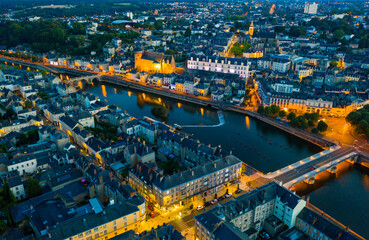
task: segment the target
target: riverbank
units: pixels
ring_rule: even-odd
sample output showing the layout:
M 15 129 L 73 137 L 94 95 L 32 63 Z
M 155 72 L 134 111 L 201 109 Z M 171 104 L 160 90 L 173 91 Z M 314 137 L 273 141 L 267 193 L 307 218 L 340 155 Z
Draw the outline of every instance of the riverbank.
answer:
M 174 99 L 204 106 L 211 107 L 225 111 L 231 111 L 243 114 L 257 119 L 280 129 L 312 143 L 324 149 L 326 149 L 331 146 L 338 145 L 332 140 L 325 139 L 319 135 L 314 134 L 298 129 L 293 128 L 272 118 L 266 116 L 231 104 L 222 102 L 216 101 L 210 98 L 195 96 L 191 94 L 188 94 L 176 92 L 165 89 L 160 89 L 137 82 L 122 78 L 118 78 L 109 76 L 105 76 L 100 80 L 103 82 L 114 84 L 125 87 L 134 89 L 140 91 L 142 91 L 160 96 L 168 97 Z

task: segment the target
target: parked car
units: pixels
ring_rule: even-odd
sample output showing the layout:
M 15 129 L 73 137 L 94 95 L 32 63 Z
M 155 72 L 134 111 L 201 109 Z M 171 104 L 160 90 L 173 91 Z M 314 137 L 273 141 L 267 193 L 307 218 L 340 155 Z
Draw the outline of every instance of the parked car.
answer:
M 154 212 L 150 212 L 149 214 L 151 218 L 154 218 L 155 217 L 155 213 Z
M 227 193 L 229 194 L 225 194 L 226 199 L 227 198 L 230 198 L 232 195 L 232 193 Z
M 204 208 L 204 206 L 203 205 L 199 205 L 198 207 L 197 205 L 197 210 L 200 210 Z
M 242 191 L 243 190 L 239 189 L 235 191 L 235 194 L 238 194 L 242 192 Z
M 225 199 L 225 196 L 224 195 L 220 197 L 219 196 L 218 201 L 221 201 Z
M 317 168 L 313 167 L 310 167 L 311 170 L 315 170 Z
M 212 204 L 208 201 L 209 202 L 205 202 L 204 206 L 206 207 L 211 205 Z
M 213 204 L 217 203 L 217 199 L 214 199 L 209 202 L 212 204 Z
M 154 207 L 151 205 L 148 206 L 149 210 L 154 211 Z

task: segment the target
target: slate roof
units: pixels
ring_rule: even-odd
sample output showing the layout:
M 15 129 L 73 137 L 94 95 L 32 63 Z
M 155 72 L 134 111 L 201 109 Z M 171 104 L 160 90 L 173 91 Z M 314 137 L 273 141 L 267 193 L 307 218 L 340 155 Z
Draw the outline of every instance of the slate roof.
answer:
M 170 176 L 164 176 L 156 177 L 153 181 L 153 185 L 154 185 L 163 191 L 179 186 L 187 182 L 191 182 L 192 181 L 213 173 L 225 168 L 241 163 L 241 160 L 232 155 L 227 156 L 227 157 L 216 160 L 207 163 L 203 165 L 195 167 L 191 169 L 176 173 Z
M 106 223 L 110 222 L 128 215 L 139 211 L 139 208 L 129 203 L 120 203 L 105 208 L 103 212 L 98 214 L 93 213 L 88 213 L 78 217 L 73 218 L 59 224 L 54 228 L 49 230 L 51 235 L 51 239 L 57 240 L 66 239 L 70 237 L 102 225 Z
M 360 239 L 347 232 L 346 230 L 339 227 L 335 224 L 333 223 L 329 220 L 323 215 L 314 211 L 308 207 L 305 207 L 298 215 L 297 217 L 306 223 L 310 225 L 319 231 L 323 233 L 331 239 L 347 240 L 351 240 Z

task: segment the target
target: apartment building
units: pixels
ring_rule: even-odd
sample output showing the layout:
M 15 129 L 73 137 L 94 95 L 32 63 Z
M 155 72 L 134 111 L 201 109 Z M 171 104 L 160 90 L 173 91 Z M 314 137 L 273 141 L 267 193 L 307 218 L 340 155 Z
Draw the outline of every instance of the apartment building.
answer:
M 312 206 L 307 206 L 299 213 L 296 219 L 296 228 L 300 230 L 305 234 L 311 239 L 325 240 L 344 239 L 353 239 L 351 240 L 359 239 L 363 239 L 353 232 L 348 228 L 344 228 L 338 224 L 336 220 L 333 219 L 324 213 L 316 209 Z
M 241 176 L 242 161 L 232 155 L 230 155 L 223 158 L 218 159 L 185 171 L 178 172 L 170 176 L 166 175 L 161 171 L 142 163 L 137 163 L 129 173 L 129 183 L 141 194 L 145 197 L 148 197 L 162 207 L 166 208 L 176 204 L 184 205 L 191 201 L 192 197 L 198 197 L 202 199 L 204 195 L 213 194 L 219 191 L 229 182 Z
M 271 182 L 252 191 L 244 194 L 227 202 L 220 204 L 216 207 L 209 210 L 199 215 L 195 216 L 196 225 L 195 226 L 195 237 L 200 240 L 214 239 L 213 233 L 214 229 L 221 222 L 229 222 L 244 234 L 245 232 L 250 239 L 256 239 L 259 231 L 263 229 L 265 220 L 271 216 L 275 216 L 290 228 L 294 227 L 297 215 L 300 213 L 307 203 L 297 195 L 284 187 L 279 185 L 275 182 Z
M 26 173 L 32 173 L 36 172 L 37 168 L 37 160 L 34 154 L 28 154 L 26 155 L 9 159 L 7 165 L 8 171 L 12 171 L 16 170 L 18 171 L 20 175 L 22 175 Z
M 187 62 L 187 69 L 194 69 L 215 72 L 220 72 L 225 73 L 238 74 L 240 77 L 248 79 L 249 75 L 249 62 L 244 58 L 231 58 L 215 56 L 201 56 L 191 55 Z
M 58 224 L 51 228 L 48 228 L 44 239 L 51 239 L 56 240 L 67 239 L 71 240 L 78 239 L 92 240 L 93 239 L 109 239 L 137 227 L 142 218 L 140 217 L 139 208 L 133 204 L 124 202 L 111 205 L 105 208 L 95 201 L 91 202 L 92 198 L 90 202 L 94 211 L 76 216 Z
M 300 93 L 300 90 L 292 85 L 288 87 L 288 84 L 274 84 L 276 83 L 269 84 L 266 80 L 262 79 L 258 81 L 257 88 L 257 93 L 260 100 L 263 106 L 267 106 L 276 105 L 283 109 L 293 112 L 300 113 L 312 113 L 316 112 L 322 115 L 328 115 L 339 110 L 333 107 L 333 101 L 324 96 L 315 96 L 309 95 L 305 93 Z

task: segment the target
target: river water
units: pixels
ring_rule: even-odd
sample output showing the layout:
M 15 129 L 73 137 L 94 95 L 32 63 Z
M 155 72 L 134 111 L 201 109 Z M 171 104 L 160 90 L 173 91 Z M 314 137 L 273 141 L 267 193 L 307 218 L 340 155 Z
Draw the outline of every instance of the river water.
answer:
M 205 144 L 220 145 L 251 166 L 265 173 L 277 170 L 290 164 L 321 151 L 320 148 L 303 140 L 258 120 L 236 113 L 224 111 L 225 124 L 219 127 L 183 127 L 183 131 L 192 134 Z M 356 231 L 364 237 L 369 238 L 369 190 L 369 171 L 356 166 L 343 165 L 339 169 L 336 176 L 320 176 L 314 185 L 299 184 L 297 191 L 300 195 L 306 195 L 310 197 L 310 202 L 341 222 Z M 87 88 L 86 92 L 90 92 L 104 100 L 109 104 L 114 104 L 133 116 L 139 118 L 146 116 L 165 122 L 170 125 L 178 124 L 182 126 L 189 125 L 214 125 L 219 123 L 217 111 L 213 109 L 203 108 L 199 106 L 132 90 L 113 85 L 106 84 Z M 169 115 L 167 119 L 159 119 L 151 114 L 151 109 L 155 106 L 164 106 L 169 109 Z
M 229 112 L 223 112 L 225 121 L 224 125 L 215 128 L 211 127 L 183 127 L 182 131 L 192 134 L 204 144 L 210 144 L 213 146 L 221 145 L 225 150 L 232 151 L 232 153 L 243 161 L 255 168 L 266 173 L 286 166 L 299 160 L 321 151 L 320 148 L 263 122 L 245 116 L 237 113 Z M 146 116 L 165 122 L 170 125 L 178 124 L 182 126 L 189 125 L 213 125 L 219 123 L 217 111 L 213 109 L 203 108 L 196 105 L 180 102 L 174 100 L 133 91 L 129 91 L 121 87 L 110 85 L 99 85 L 86 90 L 107 101 L 110 104 L 114 104 L 133 116 L 139 118 Z M 165 105 L 169 110 L 169 115 L 167 119 L 159 119 L 151 114 L 151 108 L 159 105 Z

